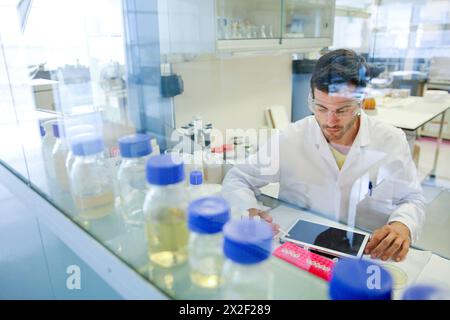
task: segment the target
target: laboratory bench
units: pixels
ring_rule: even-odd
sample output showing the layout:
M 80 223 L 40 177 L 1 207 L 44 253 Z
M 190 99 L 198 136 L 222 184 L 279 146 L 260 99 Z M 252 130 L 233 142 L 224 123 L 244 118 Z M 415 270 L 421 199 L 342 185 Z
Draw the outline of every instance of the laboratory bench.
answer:
M 70 202 L 67 194 L 55 194 L 54 190 L 40 188 L 46 184 L 35 179 L 45 179 L 45 175 L 35 176 L 31 180 L 18 171 L 19 166 L 13 163 L 7 163 L 1 159 L 0 174 L 2 183 L 18 199 L 26 206 L 28 213 L 37 224 L 39 242 L 44 246 L 43 260 L 48 272 L 43 277 L 48 277 L 53 293 L 52 297 L 67 299 L 85 298 L 102 299 L 221 299 L 220 290 L 202 289 L 192 284 L 189 275 L 189 268 L 187 264 L 170 268 L 153 267 L 148 261 L 144 236 L 142 232 L 133 232 L 122 226 L 117 227 L 121 222 L 119 211 L 116 217 L 117 221 L 109 220 L 97 229 L 80 221 L 71 207 L 64 205 Z M 400 279 L 394 290 L 394 299 L 400 298 L 402 290 L 407 286 L 414 283 L 438 283 L 450 287 L 450 281 L 446 277 L 450 272 L 450 261 L 426 248 L 412 247 L 406 260 L 400 263 L 378 261 Z M 328 299 L 328 283 L 271 255 L 269 265 L 274 277 L 273 299 Z M 273 218 L 285 231 L 296 219 L 301 218 L 338 227 L 343 225 L 309 209 L 288 203 L 261 193 L 258 197 L 260 204 L 268 210 Z M 66 268 L 72 265 L 81 266 L 83 287 L 82 294 L 76 295 L 76 290 L 68 290 L 66 280 L 71 276 Z M 28 152 L 29 164 L 28 173 L 37 172 L 45 172 L 40 156 L 39 145 L 36 145 L 34 158 L 29 158 L 32 153 Z M 15 249 L 20 243 L 10 242 L 3 259 L 14 261 Z M 54 252 L 55 242 L 71 255 Z M 273 241 L 273 250 L 281 244 L 277 236 Z M 105 233 L 116 233 L 106 241 L 102 235 Z M 22 232 L 20 223 L 11 232 Z M 85 274 L 89 274 L 89 283 L 84 285 Z M 39 284 L 33 280 L 29 285 Z M 10 227 L 4 223 L 3 228 Z

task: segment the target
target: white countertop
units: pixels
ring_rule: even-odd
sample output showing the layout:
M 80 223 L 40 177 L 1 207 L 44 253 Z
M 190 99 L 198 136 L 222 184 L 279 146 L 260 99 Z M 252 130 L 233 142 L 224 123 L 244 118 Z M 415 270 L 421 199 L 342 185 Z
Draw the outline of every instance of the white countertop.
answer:
M 364 110 L 365 113 L 381 121 L 402 129 L 411 130 L 416 130 L 423 125 L 450 108 L 450 98 L 445 99 L 437 102 L 429 101 L 422 97 L 409 97 L 407 98 L 385 98 L 381 100 L 381 104 L 377 105 L 376 110 Z

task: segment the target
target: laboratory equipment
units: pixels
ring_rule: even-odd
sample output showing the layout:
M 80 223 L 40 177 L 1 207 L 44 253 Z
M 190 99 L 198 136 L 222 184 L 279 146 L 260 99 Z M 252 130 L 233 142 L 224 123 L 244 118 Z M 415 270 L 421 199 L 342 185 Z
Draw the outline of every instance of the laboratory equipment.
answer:
M 222 249 L 223 239 L 222 228 L 226 224 L 230 218 L 230 208 L 227 202 L 223 199 L 219 197 L 203 197 L 191 202 L 188 208 L 188 225 L 191 232 L 189 240 L 189 254 L 190 276 L 192 283 L 200 287 L 213 289 L 220 286 L 222 282 L 221 278 L 221 274 L 223 262 L 223 254 Z
M 227 258 L 224 264 L 222 275 L 224 280 L 223 291 L 223 299 L 242 299 L 246 300 L 259 299 L 271 299 L 273 294 L 273 275 L 267 264 L 267 261 L 271 254 L 272 238 L 272 227 L 265 221 L 250 219 L 241 219 L 228 222 L 224 228 L 224 254 Z
M 49 120 L 43 123 L 42 126 L 44 130 L 45 134 L 41 142 L 41 148 L 45 171 L 50 184 L 56 183 L 56 175 L 52 159 L 52 154 L 54 146 L 56 142 L 56 138 L 53 135 L 53 130 L 52 126 L 58 120 Z
M 211 123 L 203 124 L 202 118 L 198 116 L 194 116 L 191 122 L 185 125 L 178 129 L 178 131 L 183 139 L 182 144 L 182 150 L 179 150 L 185 153 L 194 154 L 195 151 L 200 150 L 204 150 L 209 148 L 211 144 L 212 132 L 213 127 Z
M 299 246 L 289 242 L 286 242 L 274 251 L 273 255 L 281 259 L 286 261 L 291 264 L 325 280 L 328 281 L 331 279 L 332 272 L 335 262 L 332 260 L 307 250 Z
M 60 191 L 67 192 L 69 191 L 69 179 L 65 164 L 69 152 L 69 148 L 66 141 L 64 132 L 64 128 L 61 122 L 56 123 L 52 124 L 52 128 L 53 134 L 56 140 L 52 153 L 53 169 L 54 167 L 56 178 L 57 184 Z
M 148 254 L 150 262 L 160 267 L 167 268 L 183 264 L 187 261 L 187 247 L 189 234 L 186 221 L 187 193 L 184 183 L 184 165 L 181 159 L 174 154 L 165 154 L 151 157 L 147 160 L 146 173 L 147 180 L 150 186 L 146 196 L 143 209 L 145 220 L 148 245 Z
M 103 153 L 104 147 L 103 139 L 97 136 L 89 135 L 80 137 L 78 140 L 74 141 L 71 147 L 75 159 L 70 174 L 71 193 L 80 217 L 87 220 L 99 219 L 111 214 L 114 212 L 114 198 L 112 177 L 109 174 Z
M 118 185 L 121 203 L 121 207 L 125 222 L 129 226 L 133 225 L 138 226 L 144 224 L 144 220 L 142 208 L 145 199 L 147 188 L 145 176 L 145 168 L 148 157 L 151 153 L 150 136 L 143 134 L 136 134 L 123 137 L 118 140 L 122 161 L 118 170 Z
M 207 195 L 209 193 L 208 192 L 203 183 L 203 175 L 201 171 L 196 170 L 192 171 L 191 170 L 189 182 L 190 183 L 189 190 L 189 194 L 191 201 L 202 197 Z

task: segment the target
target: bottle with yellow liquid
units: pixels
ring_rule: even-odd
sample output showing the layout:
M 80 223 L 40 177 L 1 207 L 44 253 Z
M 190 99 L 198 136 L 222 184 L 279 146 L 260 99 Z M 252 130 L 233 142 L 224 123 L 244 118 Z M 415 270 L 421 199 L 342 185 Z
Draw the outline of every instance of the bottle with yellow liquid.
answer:
M 218 288 L 222 283 L 221 273 L 223 262 L 223 237 L 222 230 L 224 225 L 230 218 L 230 208 L 227 202 L 223 199 L 219 197 L 202 197 L 190 203 L 188 209 L 188 225 L 191 232 L 189 242 L 189 254 L 190 276 L 192 283 L 199 287 L 210 289 Z
M 71 146 L 75 159 L 70 172 L 70 184 L 72 196 L 78 213 L 80 218 L 86 220 L 94 220 L 102 218 L 114 212 L 114 196 L 112 178 L 109 174 L 103 154 L 104 145 L 103 141 L 100 137 L 93 135 L 87 135 L 73 142 Z
M 189 233 L 187 227 L 186 210 L 188 198 L 186 189 L 184 183 L 184 167 L 182 159 L 175 155 L 167 154 L 150 157 L 147 162 L 146 169 L 146 173 L 147 181 L 150 185 L 146 197 L 143 208 L 146 229 L 148 248 L 148 255 L 151 263 L 159 267 L 168 268 L 182 264 L 187 262 L 187 248 Z

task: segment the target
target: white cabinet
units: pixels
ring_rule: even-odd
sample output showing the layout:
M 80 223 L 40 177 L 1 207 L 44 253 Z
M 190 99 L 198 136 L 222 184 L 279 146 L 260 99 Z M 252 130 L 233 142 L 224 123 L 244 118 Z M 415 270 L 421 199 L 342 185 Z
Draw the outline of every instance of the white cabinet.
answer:
M 321 48 L 332 44 L 335 4 L 335 0 L 169 0 L 158 0 L 158 12 L 161 53 L 170 55 L 183 54 L 208 54 L 232 52 L 282 50 L 303 51 L 304 49 Z
M 292 50 L 300 50 L 308 48 L 318 48 L 331 45 L 333 33 L 335 0 L 245 0 L 216 0 L 216 28 L 217 48 L 218 52 L 230 51 L 275 50 L 287 49 Z

